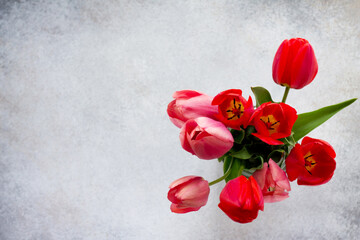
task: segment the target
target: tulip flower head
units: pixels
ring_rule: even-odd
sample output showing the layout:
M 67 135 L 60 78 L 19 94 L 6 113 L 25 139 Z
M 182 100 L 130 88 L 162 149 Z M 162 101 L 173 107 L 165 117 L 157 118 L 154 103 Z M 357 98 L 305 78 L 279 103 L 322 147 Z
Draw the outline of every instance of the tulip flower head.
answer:
M 275 55 L 272 68 L 272 73 L 275 83 L 292 88 L 296 89 L 300 89 L 307 85 L 311 83 L 315 77 L 318 71 L 318 66 L 314 51 L 312 47 L 306 39 L 298 38 L 293 38 L 289 40 L 284 40 L 278 49 Z
M 331 145 L 325 141 L 308 137 L 304 137 L 301 144 L 296 144 L 285 161 L 286 165 L 286 171 L 288 175 L 290 181 L 297 179 L 297 183 L 300 185 L 320 185 L 328 182 L 332 177 L 334 173 L 336 166 L 335 158 L 336 156 L 335 152 Z
M 181 129 L 180 134 L 180 139 L 182 147 L 187 151 L 195 155 L 201 159 L 210 159 L 219 158 L 232 148 L 234 140 L 232 135 L 225 125 L 218 121 L 205 117 L 200 117 L 195 119 L 189 120 L 185 123 Z
M 211 105 L 213 98 L 205 94 L 196 91 L 190 90 L 181 90 L 183 91 L 178 91 L 173 94 L 174 100 L 168 104 L 167 112 L 171 121 L 178 127 L 181 128 L 187 120 L 192 119 L 199 117 L 207 117 L 211 118 L 216 119 L 215 115 L 216 115 L 218 110 L 216 106 Z
M 168 193 L 168 198 L 172 203 L 170 208 L 172 212 L 177 213 L 185 213 L 193 211 L 197 211 L 203 206 L 207 204 L 208 196 L 210 191 L 208 183 L 209 182 L 198 176 L 187 176 L 179 179 L 170 184 L 170 189 Z
M 222 191 L 220 195 L 220 199 L 219 208 L 226 214 L 234 221 L 241 223 L 245 223 L 252 222 L 258 215 L 258 211 L 264 209 L 264 201 L 261 189 L 255 179 L 251 175 L 248 180 L 246 177 L 242 175 L 238 177 L 229 181 L 226 185 Z
M 180 140 L 182 148 L 201 159 L 217 159 L 223 170 L 223 174 L 208 183 L 203 178 L 195 176 L 189 176 L 178 179 L 171 184 L 168 194 L 168 199 L 172 202 L 171 211 L 177 213 L 184 213 L 198 210 L 207 203 L 209 192 L 209 187 L 225 180 L 226 184 L 220 195 L 219 208 L 235 222 L 248 223 L 257 218 L 259 210 L 264 211 L 264 202 L 268 203 L 281 201 L 289 197 L 290 181 L 297 180 L 298 185 L 319 185 L 328 182 L 332 177 L 336 168 L 335 151 L 328 142 L 304 136 L 323 123 L 337 112 L 354 102 L 356 98 L 313 111 L 297 115 L 297 111 L 285 103 L 291 88 L 300 89 L 312 82 L 318 71 L 318 66 L 313 49 L 307 40 L 299 38 L 293 38 L 282 43 L 276 53 L 273 64 L 273 78 L 276 83 L 286 87 L 281 102 L 276 102 L 267 89 L 259 86 L 251 88 L 256 100 L 256 106 L 253 106 L 252 98 L 244 99 L 241 89 L 231 89 L 221 92 L 213 98 L 205 94 L 190 90 L 176 91 L 173 96 L 176 99 L 169 103 L 167 111 L 171 121 L 180 128 Z M 301 145 L 297 142 L 303 138 Z M 179 163 L 172 167 L 177 167 Z
M 251 116 L 254 111 L 253 104 L 250 96 L 247 102 L 243 96 L 242 98 L 242 91 L 238 89 L 230 89 L 220 93 L 213 98 L 212 105 L 218 105 L 218 114 L 217 116 L 219 120 L 229 127 L 240 130 L 240 126 L 246 127 Z
M 290 184 L 285 172 L 270 158 L 269 163 L 264 163 L 263 168 L 254 172 L 253 176 L 259 185 L 262 190 L 265 204 L 266 203 L 276 202 L 281 201 L 289 197 L 287 192 L 291 190 Z
M 252 116 L 250 121 L 255 127 L 258 133 L 251 133 L 255 136 L 264 142 L 270 145 L 280 145 L 284 143 L 276 139 L 284 138 L 290 136 L 292 128 L 297 118 L 297 114 L 295 109 L 288 105 L 284 103 L 273 103 L 269 102 L 263 104 L 258 108 L 256 110 Z

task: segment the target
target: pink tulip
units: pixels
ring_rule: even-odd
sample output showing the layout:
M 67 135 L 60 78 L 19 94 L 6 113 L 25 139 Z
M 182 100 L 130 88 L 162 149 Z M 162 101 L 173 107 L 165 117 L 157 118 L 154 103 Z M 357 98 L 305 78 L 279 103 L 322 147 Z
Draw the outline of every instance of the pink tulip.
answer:
M 185 213 L 193 211 L 197 211 L 203 206 L 207 204 L 208 196 L 210 191 L 208 183 L 209 182 L 198 176 L 187 176 L 179 179 L 173 182 L 169 187 L 170 189 L 168 193 L 168 198 L 172 203 L 170 208 L 172 212 L 177 213 Z
M 262 190 L 264 201 L 268 203 L 281 201 L 289 197 L 287 191 L 291 191 L 289 180 L 287 177 L 285 172 L 270 158 L 269 163 L 265 163 L 262 169 L 258 170 L 252 175 L 256 180 Z
M 195 119 L 189 120 L 185 123 L 181 129 L 180 134 L 180 139 L 182 147 L 187 151 L 195 155 L 201 159 L 211 159 L 218 158 L 222 156 L 232 148 L 234 140 L 232 135 L 223 123 L 214 120 L 206 117 L 200 117 Z
M 219 112 L 217 106 L 211 105 L 213 98 L 205 94 L 195 91 L 191 90 L 181 90 L 183 91 L 178 91 L 173 94 L 173 98 L 176 99 L 169 103 L 167 110 L 170 119 L 177 127 L 181 128 L 186 121 L 192 119 L 199 117 L 207 117 L 211 118 L 216 119 L 215 115 Z

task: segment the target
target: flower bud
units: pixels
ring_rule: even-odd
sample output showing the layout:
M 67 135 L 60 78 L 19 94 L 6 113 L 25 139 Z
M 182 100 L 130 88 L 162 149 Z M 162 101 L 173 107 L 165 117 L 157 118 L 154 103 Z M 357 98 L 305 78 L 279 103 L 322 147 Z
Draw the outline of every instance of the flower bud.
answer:
M 272 68 L 272 73 L 275 83 L 292 88 L 300 89 L 307 85 L 311 83 L 315 77 L 318 71 L 318 66 L 314 51 L 312 47 L 306 39 L 298 38 L 293 38 L 289 40 L 284 40 L 278 49 L 275 55 Z
M 215 115 L 217 114 L 217 107 L 211 105 L 213 98 L 205 94 L 196 91 L 190 90 L 181 90 L 183 91 L 178 91 L 173 94 L 174 100 L 168 104 L 167 112 L 171 121 L 180 129 L 187 120 L 192 119 L 199 117 L 207 117 L 215 119 Z
M 263 168 L 254 172 L 253 176 L 259 185 L 262 190 L 263 195 L 265 203 L 278 202 L 288 198 L 288 193 L 291 189 L 289 180 L 287 177 L 285 172 L 270 158 L 269 163 L 265 162 Z
M 229 181 L 226 185 L 222 191 L 220 195 L 220 199 L 219 208 L 226 214 L 234 221 L 241 223 L 245 223 L 252 222 L 258 215 L 258 211 L 264 209 L 264 202 L 262 193 L 260 188 L 258 184 L 255 179 L 251 175 L 248 180 L 246 177 L 242 175 L 238 177 Z
M 205 117 L 200 117 L 195 119 L 189 120 L 185 123 L 181 129 L 180 135 L 180 139 L 182 147 L 187 151 L 195 155 L 201 159 L 211 159 L 218 158 L 222 156 L 228 151 L 232 148 L 234 139 L 232 135 L 225 125 L 218 121 Z
M 208 183 L 209 182 L 198 176 L 187 176 L 179 179 L 173 182 L 169 187 L 170 189 L 168 193 L 168 198 L 172 203 L 170 208 L 172 212 L 177 213 L 185 213 L 193 211 L 197 211 L 203 206 L 207 204 L 208 196 L 210 191 Z

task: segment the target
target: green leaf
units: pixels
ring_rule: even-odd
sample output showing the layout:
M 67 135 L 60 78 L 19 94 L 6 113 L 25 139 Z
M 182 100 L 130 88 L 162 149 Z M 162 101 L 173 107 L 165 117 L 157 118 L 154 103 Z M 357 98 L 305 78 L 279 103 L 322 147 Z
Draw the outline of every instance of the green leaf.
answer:
M 251 89 L 255 96 L 256 100 L 256 107 L 258 107 L 262 104 L 268 102 L 273 102 L 273 101 L 270 94 L 268 90 L 262 87 L 252 87 Z
M 243 140 L 245 136 L 245 131 L 241 129 L 240 131 L 238 130 L 231 129 L 231 132 L 234 139 L 234 142 L 238 144 L 242 144 L 241 143 Z
M 254 170 L 263 168 L 264 159 L 261 155 L 257 156 L 246 161 L 245 162 L 245 169 L 250 170 Z
M 227 182 L 237 177 L 241 166 L 241 162 L 242 160 L 234 158 L 233 161 L 230 171 L 230 173 L 225 179 L 226 183 Z M 232 157 L 226 157 L 224 161 L 223 170 L 224 174 L 226 173 L 232 160 Z
M 246 129 L 245 132 L 246 137 L 251 135 L 252 133 L 256 132 L 256 130 L 254 126 L 249 125 Z
M 224 161 L 224 160 L 226 156 L 226 154 L 224 154 L 224 155 L 218 158 L 218 162 L 220 162 Z
M 279 139 L 281 141 L 286 145 L 288 145 L 295 146 L 296 142 L 293 137 L 294 133 L 293 131 L 291 134 L 291 135 L 285 138 Z
M 243 159 L 247 159 L 251 158 L 252 154 L 251 154 L 247 151 L 246 147 L 243 147 L 241 150 L 234 153 L 231 153 L 230 155 L 236 158 Z
M 270 158 L 277 163 L 281 160 L 282 157 L 286 154 L 285 150 L 281 149 L 277 149 L 273 151 L 268 155 L 268 159 L 270 159 Z
M 322 108 L 312 112 L 304 113 L 298 115 L 298 118 L 294 125 L 292 130 L 294 133 L 294 138 L 296 142 L 298 141 L 314 129 L 326 121 L 339 111 L 353 103 L 353 102 L 357 100 L 358 99 L 354 98 L 340 103 Z
M 258 169 L 262 169 L 263 167 L 264 161 L 263 157 L 259 156 L 256 157 L 246 161 L 245 165 L 245 169 L 243 170 L 242 175 L 247 176 L 245 177 L 249 177 Z

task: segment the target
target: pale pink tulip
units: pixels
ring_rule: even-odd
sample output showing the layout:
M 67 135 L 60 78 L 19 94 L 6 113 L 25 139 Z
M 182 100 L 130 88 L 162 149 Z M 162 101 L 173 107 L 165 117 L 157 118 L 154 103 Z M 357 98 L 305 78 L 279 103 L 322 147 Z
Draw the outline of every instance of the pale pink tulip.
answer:
M 172 203 L 170 208 L 172 212 L 177 213 L 185 213 L 193 211 L 197 211 L 203 206 L 207 204 L 208 196 L 210 191 L 208 183 L 209 182 L 198 176 L 187 176 L 179 179 L 173 182 L 169 187 L 170 189 L 168 193 L 168 198 Z
M 232 148 L 234 140 L 232 135 L 223 123 L 206 117 L 200 117 L 195 119 L 189 120 L 185 123 L 181 129 L 180 135 L 180 139 L 182 147 L 187 151 L 195 155 L 201 159 L 211 159 L 218 158 L 222 156 Z
M 285 172 L 270 158 L 269 163 L 265 163 L 262 169 L 256 171 L 253 175 L 262 190 L 264 201 L 268 203 L 281 201 L 289 197 L 287 191 L 291 191 L 289 180 L 287 177 Z
M 211 105 L 213 97 L 207 95 L 196 91 L 190 90 L 181 90 L 183 91 L 178 91 L 173 94 L 174 100 L 168 104 L 167 112 L 171 121 L 180 129 L 187 120 L 192 119 L 199 117 L 207 117 L 211 118 L 216 119 L 215 115 L 218 113 L 218 107 Z

